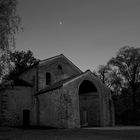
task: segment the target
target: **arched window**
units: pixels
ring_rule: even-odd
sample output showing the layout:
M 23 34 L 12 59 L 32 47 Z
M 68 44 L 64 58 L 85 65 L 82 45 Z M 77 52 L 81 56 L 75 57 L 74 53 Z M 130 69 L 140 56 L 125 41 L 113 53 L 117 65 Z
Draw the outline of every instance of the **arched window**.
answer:
M 46 85 L 50 85 L 51 83 L 51 74 L 48 72 L 46 72 Z
M 58 70 L 62 70 L 62 66 L 60 65 L 57 66 Z

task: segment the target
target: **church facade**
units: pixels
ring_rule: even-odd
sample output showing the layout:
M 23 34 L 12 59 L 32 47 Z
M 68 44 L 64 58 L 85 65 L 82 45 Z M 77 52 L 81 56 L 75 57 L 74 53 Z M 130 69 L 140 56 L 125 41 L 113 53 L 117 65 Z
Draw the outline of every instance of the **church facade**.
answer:
M 110 126 L 114 125 L 114 109 L 112 101 L 111 96 L 110 90 L 89 70 L 83 72 L 76 66 L 67 58 L 63 54 L 44 60 L 40 61 L 35 65 L 18 75 L 15 79 L 3 84 L 4 86 L 0 88 L 0 124 L 8 126 L 42 126 L 58 128 L 78 128 L 84 126 Z

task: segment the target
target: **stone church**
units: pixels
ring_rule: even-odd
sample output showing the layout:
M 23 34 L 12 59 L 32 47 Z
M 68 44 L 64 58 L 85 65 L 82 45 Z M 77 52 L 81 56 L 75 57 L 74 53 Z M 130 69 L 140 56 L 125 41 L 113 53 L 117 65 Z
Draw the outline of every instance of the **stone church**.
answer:
M 59 128 L 78 128 L 84 126 L 110 126 L 114 125 L 114 109 L 112 101 L 111 96 L 110 90 L 89 70 L 83 72 L 76 66 L 67 58 L 62 54 L 59 55 L 48 59 L 46 59 L 38 62 L 38 63 L 22 72 L 9 82 L 3 83 L 0 89 L 0 125 L 11 126 L 41 126 Z

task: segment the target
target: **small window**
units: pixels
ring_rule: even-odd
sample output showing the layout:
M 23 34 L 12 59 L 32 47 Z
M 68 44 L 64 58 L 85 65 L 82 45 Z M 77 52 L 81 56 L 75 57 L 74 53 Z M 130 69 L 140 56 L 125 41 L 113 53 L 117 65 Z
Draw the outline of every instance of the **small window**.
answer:
M 51 81 L 51 74 L 47 72 L 46 73 L 46 85 L 50 85 Z
M 58 70 L 62 70 L 62 66 L 60 65 L 57 66 Z

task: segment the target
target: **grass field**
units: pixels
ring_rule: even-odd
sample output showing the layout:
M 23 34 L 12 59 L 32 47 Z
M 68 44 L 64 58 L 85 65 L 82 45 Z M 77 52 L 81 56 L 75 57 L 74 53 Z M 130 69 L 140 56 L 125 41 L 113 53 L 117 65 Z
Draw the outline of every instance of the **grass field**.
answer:
M 140 140 L 140 127 L 114 127 L 110 128 L 91 128 L 73 129 L 30 129 L 26 130 L 14 128 L 0 128 L 0 140 Z

